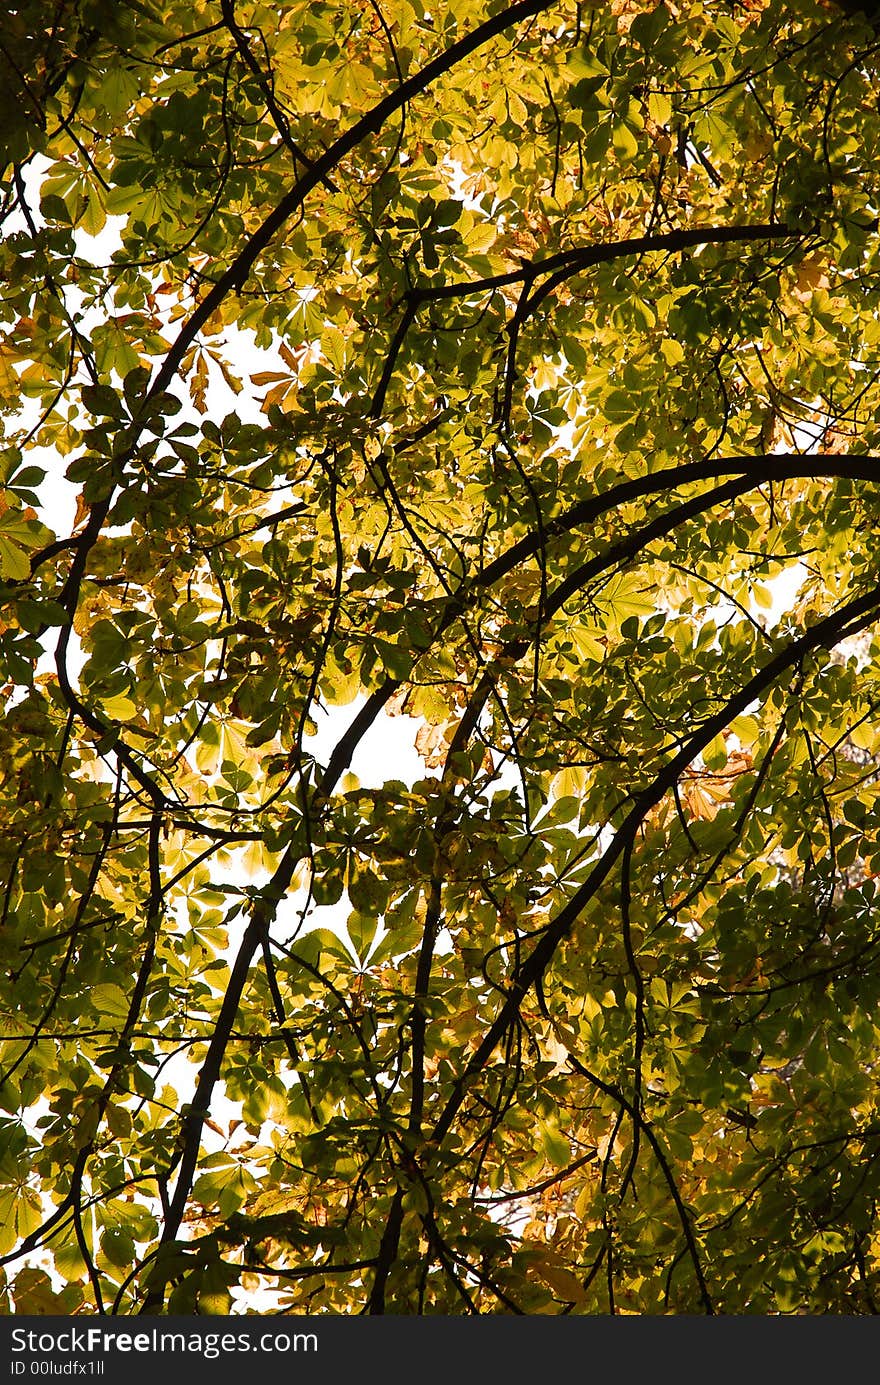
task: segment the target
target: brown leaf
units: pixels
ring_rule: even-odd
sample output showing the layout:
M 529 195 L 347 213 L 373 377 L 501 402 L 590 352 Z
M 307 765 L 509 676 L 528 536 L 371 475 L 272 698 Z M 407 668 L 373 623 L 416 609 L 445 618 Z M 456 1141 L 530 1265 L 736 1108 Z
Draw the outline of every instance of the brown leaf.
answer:
M 454 735 L 458 722 L 454 721 L 435 725 L 426 722 L 418 730 L 415 740 L 415 748 L 422 757 L 427 767 L 434 768 L 442 767 L 445 762 L 451 740 Z

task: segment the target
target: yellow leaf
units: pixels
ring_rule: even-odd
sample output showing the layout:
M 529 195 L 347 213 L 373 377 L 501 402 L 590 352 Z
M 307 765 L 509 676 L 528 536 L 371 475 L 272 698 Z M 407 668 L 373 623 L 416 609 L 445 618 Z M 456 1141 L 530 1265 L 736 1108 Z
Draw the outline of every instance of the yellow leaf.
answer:
M 570 766 L 558 773 L 552 781 L 552 790 L 554 797 L 559 798 L 579 795 L 584 789 L 588 781 L 588 771 L 583 767 Z
M 137 711 L 135 703 L 127 696 L 122 693 L 105 700 L 102 704 L 102 709 L 105 714 L 114 721 L 125 721 L 134 717 Z
M 612 138 L 613 146 L 620 162 L 625 163 L 631 161 L 636 155 L 638 147 L 634 134 L 626 123 L 620 123 L 614 127 Z
M 631 616 L 647 616 L 653 614 L 656 609 L 655 603 L 647 598 L 637 586 L 637 580 L 634 576 L 617 575 L 605 586 L 596 601 L 597 607 L 607 613 L 611 628 L 619 628 L 623 621 Z
M 89 999 L 100 1016 L 112 1021 L 124 1021 L 127 1017 L 129 1009 L 129 1001 L 122 989 L 118 985 L 107 983 L 91 987 L 89 991 Z
M 756 584 L 752 589 L 752 595 L 756 605 L 764 609 L 771 609 L 773 602 L 773 598 L 768 588 L 760 584 Z
M 491 222 L 477 222 L 465 235 L 464 239 L 469 251 L 476 254 L 484 253 L 493 245 L 497 234 L 496 227 Z
M 252 383 L 258 387 L 268 384 L 284 381 L 289 381 L 294 378 L 289 373 L 269 370 L 254 373 L 250 377 Z
M 672 102 L 667 94 L 656 91 L 651 91 L 648 97 L 648 110 L 651 117 L 658 125 L 665 126 L 672 116 Z
M 584 1303 L 586 1295 L 580 1280 L 549 1251 L 541 1253 L 535 1252 L 531 1258 L 536 1274 L 553 1292 L 556 1297 L 565 1302 Z
M 702 755 L 703 761 L 707 768 L 715 772 L 723 771 L 727 763 L 728 756 L 725 741 L 723 735 L 718 734 L 703 751 Z
M 671 338 L 667 338 L 662 341 L 660 345 L 661 352 L 667 365 L 674 366 L 679 363 L 684 359 L 684 352 L 679 342 Z
M 30 575 L 30 562 L 25 551 L 0 532 L 0 576 L 20 581 L 26 580 Z

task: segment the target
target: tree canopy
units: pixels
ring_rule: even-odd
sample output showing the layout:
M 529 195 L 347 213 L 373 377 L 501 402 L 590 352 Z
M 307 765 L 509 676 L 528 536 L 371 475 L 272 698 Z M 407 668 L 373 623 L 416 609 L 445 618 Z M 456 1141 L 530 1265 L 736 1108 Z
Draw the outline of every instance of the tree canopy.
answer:
M 7 1312 L 504 1314 L 877 1313 L 880 1300 L 879 744 L 880 176 L 876 9 L 799 0 L 392 0 L 21 0 L 2 21 L 0 654 L 5 708 L 0 737 L 0 1240 Z M 415 727 L 419 772 L 391 753 L 374 776 L 352 772 L 381 731 L 411 753 Z

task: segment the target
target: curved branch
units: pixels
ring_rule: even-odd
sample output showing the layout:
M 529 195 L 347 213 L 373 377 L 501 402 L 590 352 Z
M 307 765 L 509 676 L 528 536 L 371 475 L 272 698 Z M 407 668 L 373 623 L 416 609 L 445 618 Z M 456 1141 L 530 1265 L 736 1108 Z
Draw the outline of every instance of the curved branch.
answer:
M 612 1098 L 631 1118 L 635 1128 L 644 1134 L 653 1151 L 670 1191 L 681 1225 L 698 1284 L 702 1301 L 707 1315 L 715 1315 L 715 1309 L 706 1281 L 690 1217 L 679 1190 L 669 1162 L 651 1125 L 645 1118 L 636 1104 L 630 1102 L 620 1088 L 607 1083 L 587 1069 L 574 1054 L 569 1051 L 568 1060 L 570 1066 L 599 1090 Z
M 587 879 L 542 933 L 530 955 L 517 969 L 504 1004 L 456 1083 L 434 1127 L 431 1138 L 438 1142 L 447 1134 L 465 1098 L 469 1084 L 478 1076 L 500 1041 L 517 1019 L 523 998 L 547 969 L 558 947 L 615 866 L 651 809 L 657 805 L 692 761 L 709 743 L 785 672 L 797 666 L 808 654 L 820 648 L 831 648 L 841 640 L 867 628 L 880 617 L 880 586 L 876 586 L 810 627 L 805 634 L 779 651 L 688 739 L 637 798 Z

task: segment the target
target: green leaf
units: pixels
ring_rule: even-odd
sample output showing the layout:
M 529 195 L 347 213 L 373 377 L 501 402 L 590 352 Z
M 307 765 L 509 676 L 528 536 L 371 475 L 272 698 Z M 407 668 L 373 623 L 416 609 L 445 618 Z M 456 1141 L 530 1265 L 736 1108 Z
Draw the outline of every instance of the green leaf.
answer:
M 349 915 L 347 923 L 347 931 L 355 954 L 362 962 L 366 961 L 377 930 L 378 920 L 374 917 L 355 911 Z
M 30 561 L 27 552 L 0 530 L 0 576 L 19 581 L 27 580 L 30 575 Z
M 659 125 L 666 126 L 672 117 L 672 103 L 669 97 L 665 92 L 651 91 L 648 97 L 648 108 L 651 118 Z
M 570 1141 L 553 1125 L 546 1123 L 541 1126 L 541 1143 L 544 1151 L 550 1161 L 558 1168 L 566 1167 L 572 1160 Z
M 702 753 L 704 763 L 709 770 L 716 772 L 724 769 L 727 764 L 728 754 L 724 737 L 720 733 L 706 746 Z
M 606 584 L 596 602 L 597 606 L 607 616 L 609 629 L 618 630 L 623 621 L 632 616 L 646 616 L 654 613 L 656 606 L 644 590 L 639 588 L 638 581 L 634 576 L 618 575 Z
M 135 1252 L 134 1242 L 132 1237 L 126 1232 L 120 1229 L 110 1228 L 101 1233 L 100 1243 L 102 1252 L 112 1266 L 122 1269 L 127 1268 L 132 1262 Z
M 107 698 L 102 702 L 102 711 L 106 716 L 115 721 L 123 721 L 128 720 L 135 716 L 137 711 L 136 705 L 127 695 L 120 694 Z
M 634 133 L 626 122 L 615 123 L 612 129 L 612 144 L 619 161 L 623 163 L 627 163 L 634 159 L 638 151 L 638 144 Z
M 110 983 L 103 983 L 91 987 L 89 993 L 89 1002 L 103 1019 L 113 1022 L 123 1021 L 127 1019 L 130 1007 L 130 1001 L 120 986 Z

